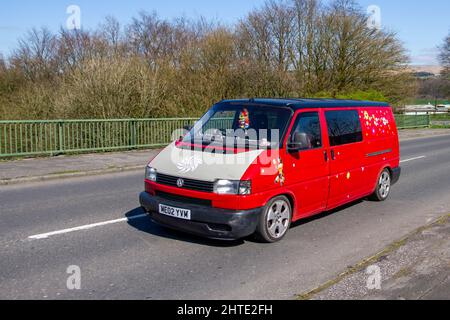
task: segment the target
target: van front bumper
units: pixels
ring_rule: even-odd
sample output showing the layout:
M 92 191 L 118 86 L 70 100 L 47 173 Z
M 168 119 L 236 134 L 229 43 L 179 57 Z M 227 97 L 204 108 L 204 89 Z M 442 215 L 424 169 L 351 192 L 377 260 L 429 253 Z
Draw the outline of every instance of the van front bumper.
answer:
M 157 223 L 173 229 L 188 233 L 213 239 L 228 240 L 235 240 L 244 238 L 255 233 L 262 212 L 262 208 L 250 210 L 237 211 L 215 208 L 206 206 L 183 203 L 165 199 L 144 192 L 140 194 L 140 204 L 153 220 Z M 159 214 L 159 204 L 185 209 L 191 211 L 191 220 L 185 220 Z

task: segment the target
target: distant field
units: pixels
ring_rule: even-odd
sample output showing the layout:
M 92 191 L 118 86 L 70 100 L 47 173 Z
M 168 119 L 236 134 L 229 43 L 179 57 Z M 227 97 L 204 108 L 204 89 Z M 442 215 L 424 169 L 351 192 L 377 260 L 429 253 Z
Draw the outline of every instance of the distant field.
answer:
M 416 65 L 412 66 L 409 66 L 409 69 L 413 72 L 427 72 L 431 73 L 436 74 L 436 75 L 440 73 L 442 69 L 442 67 L 433 65 Z
M 418 104 L 426 104 L 430 103 L 433 104 L 437 101 L 435 100 L 425 99 L 425 98 L 423 99 L 417 99 L 414 101 Z M 438 99 L 437 102 L 437 104 L 450 104 L 450 101 L 448 100 Z
M 417 105 L 426 105 L 430 103 L 434 105 L 436 101 L 433 99 L 428 99 L 424 98 L 422 99 L 416 99 L 412 101 L 412 104 Z M 448 100 L 438 99 L 437 102 L 437 104 L 450 104 L 450 101 Z

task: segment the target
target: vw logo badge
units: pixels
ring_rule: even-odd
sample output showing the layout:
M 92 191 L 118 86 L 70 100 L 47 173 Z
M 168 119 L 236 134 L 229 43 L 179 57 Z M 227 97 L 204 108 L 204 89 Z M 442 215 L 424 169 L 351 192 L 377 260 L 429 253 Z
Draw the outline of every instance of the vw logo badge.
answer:
M 181 188 L 184 186 L 184 180 L 182 179 L 178 179 L 177 181 L 177 185 L 180 189 Z

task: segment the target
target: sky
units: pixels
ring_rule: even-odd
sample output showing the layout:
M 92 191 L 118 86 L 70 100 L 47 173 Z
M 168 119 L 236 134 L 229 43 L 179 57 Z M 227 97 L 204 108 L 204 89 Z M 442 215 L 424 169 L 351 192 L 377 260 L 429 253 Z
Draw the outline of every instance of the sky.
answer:
M 106 16 L 114 16 L 123 24 L 129 23 L 132 17 L 137 15 L 142 10 L 150 12 L 155 11 L 162 17 L 170 19 L 182 16 L 189 18 L 197 18 L 202 16 L 227 24 L 231 24 L 243 17 L 250 11 L 261 6 L 266 0 L 69 0 L 0 0 L 0 54 L 8 56 L 17 45 L 17 41 L 31 28 L 45 26 L 56 32 L 61 26 L 66 26 L 66 22 L 69 16 L 66 11 L 69 5 L 78 5 L 81 10 L 81 26 L 88 29 L 97 27 Z M 361 7 L 366 8 L 371 5 L 377 5 L 381 10 L 381 22 L 383 27 L 396 32 L 408 51 L 413 65 L 437 65 L 437 46 L 441 44 L 450 30 L 450 0 L 357 0 Z

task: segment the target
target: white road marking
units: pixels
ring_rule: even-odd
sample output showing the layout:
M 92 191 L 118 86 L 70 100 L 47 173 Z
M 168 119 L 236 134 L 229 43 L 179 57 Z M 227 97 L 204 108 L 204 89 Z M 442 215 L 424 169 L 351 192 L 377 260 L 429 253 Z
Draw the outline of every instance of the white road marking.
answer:
M 406 159 L 399 162 L 402 163 L 413 161 L 423 159 L 427 157 L 425 156 L 421 156 L 417 157 L 408 159 Z
M 145 214 L 140 214 L 142 215 L 138 215 L 127 218 L 123 218 L 109 221 L 101 222 L 93 224 L 72 228 L 57 231 L 36 235 L 35 235 L 28 237 L 28 239 L 35 240 L 47 239 L 48 238 L 52 236 L 58 235 L 75 232 L 78 231 L 86 230 L 102 226 L 114 224 L 124 222 L 126 222 L 146 217 L 148 216 Z

